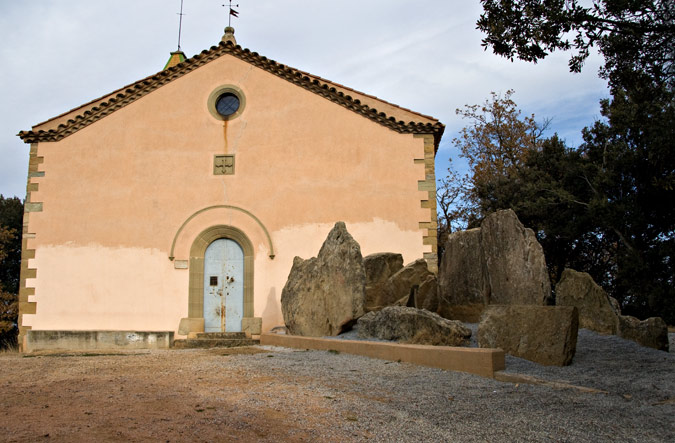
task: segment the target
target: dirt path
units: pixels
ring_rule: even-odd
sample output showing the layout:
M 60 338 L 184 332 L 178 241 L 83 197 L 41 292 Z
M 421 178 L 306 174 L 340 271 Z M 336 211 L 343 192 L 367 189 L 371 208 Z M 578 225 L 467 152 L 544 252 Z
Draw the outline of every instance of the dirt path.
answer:
M 255 347 L 238 349 L 149 351 L 99 355 L 33 355 L 0 354 L 0 441 L 22 442 L 45 441 L 184 441 L 188 442 L 211 441 L 380 441 L 391 442 L 446 441 L 479 442 L 544 441 L 606 442 L 625 441 L 656 442 L 675 441 L 675 367 L 672 354 L 644 349 L 612 337 L 583 336 L 573 365 L 565 368 L 541 367 L 524 362 L 512 362 L 519 371 L 554 383 L 543 384 L 507 383 L 466 374 L 338 353 Z M 594 388 L 588 391 L 559 388 L 567 383 Z
M 331 435 L 327 431 L 333 421 L 342 419 L 323 406 L 327 402 L 320 394 L 302 389 L 302 380 L 293 380 L 291 385 L 283 376 L 272 379 L 268 374 L 245 374 L 238 370 L 222 370 L 222 362 L 240 355 L 266 351 L 244 348 L 239 350 L 177 351 L 132 353 L 94 356 L 90 354 L 46 355 L 27 358 L 8 355 L 0 356 L 0 414 L 2 418 L 0 441 L 221 441 L 226 440 L 255 441 L 273 437 L 287 441 L 304 441 L 323 438 L 345 441 L 354 435 Z M 272 396 L 293 398 L 294 405 L 285 405 L 288 409 L 255 404 L 255 397 L 260 391 Z

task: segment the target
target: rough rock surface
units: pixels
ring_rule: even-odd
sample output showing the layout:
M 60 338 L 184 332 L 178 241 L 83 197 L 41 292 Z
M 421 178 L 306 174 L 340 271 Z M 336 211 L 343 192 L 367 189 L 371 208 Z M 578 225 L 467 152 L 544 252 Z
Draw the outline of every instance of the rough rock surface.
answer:
M 669 352 L 669 341 L 667 325 L 660 317 L 652 317 L 642 321 L 632 316 L 620 316 L 619 320 L 618 335 L 625 339 L 634 341 L 641 345 L 663 351 Z
M 556 286 L 556 306 L 575 306 L 579 311 L 579 327 L 589 329 L 604 334 L 616 334 L 618 330 L 620 312 L 617 302 L 607 295 L 603 289 L 595 283 L 590 275 L 570 269 L 565 269 L 560 280 Z
M 378 310 L 387 306 L 391 306 L 397 304 L 401 304 L 405 306 L 408 302 L 411 293 L 417 293 L 421 285 L 428 277 L 434 275 L 428 269 L 427 261 L 423 259 L 419 259 L 402 268 L 388 279 L 384 287 L 383 296 L 382 300 L 383 304 L 375 308 Z
M 546 365 L 566 366 L 570 364 L 575 353 L 578 330 L 578 310 L 574 307 L 518 305 L 493 305 L 486 308 L 479 324 L 477 336 L 479 346 L 485 348 L 501 348 L 508 354 Z
M 438 284 L 436 276 L 432 275 L 427 276 L 425 280 L 420 284 L 415 296 L 415 307 L 419 309 L 425 309 L 432 312 L 436 312 L 439 306 L 438 291 Z
M 482 253 L 480 228 L 476 228 L 465 231 L 459 231 L 450 234 L 444 246 L 444 251 L 439 270 L 438 282 L 439 286 L 439 305 L 436 311 L 445 318 L 477 323 L 484 308 L 489 302 L 489 287 L 486 277 L 484 257 Z
M 366 277 L 365 290 L 365 298 L 364 307 L 366 312 L 373 310 L 386 305 L 387 298 L 385 295 L 384 290 L 387 280 L 398 271 L 403 268 L 403 259 L 401 254 L 384 252 L 386 253 L 378 253 L 369 255 L 364 258 L 364 265 Z
M 360 247 L 348 232 L 343 222 L 337 222 L 323 244 L 317 257 L 306 260 L 296 256 L 287 282 L 282 291 L 281 304 L 285 324 L 291 334 L 306 336 L 334 336 L 347 329 L 364 313 L 363 308 L 365 284 L 365 272 Z
M 503 210 L 488 215 L 479 228 L 453 233 L 447 238 L 439 271 L 439 304 L 437 312 L 444 317 L 471 322 L 477 322 L 485 306 L 492 304 L 511 305 L 515 304 L 538 305 L 547 305 L 551 290 L 543 249 L 536 239 L 533 231 L 524 227 L 512 210 Z
M 358 326 L 359 336 L 363 338 L 374 337 L 379 339 L 401 341 L 409 343 L 432 345 L 459 346 L 466 344 L 471 335 L 471 330 L 458 321 L 449 320 L 429 311 L 408 307 L 390 306 L 376 312 L 369 312 L 358 320 Z
M 524 227 L 512 210 L 502 210 L 488 215 L 481 225 L 481 246 L 485 261 L 486 273 L 490 289 L 489 304 L 514 304 L 545 305 L 550 297 L 551 291 L 550 283 L 543 250 L 532 230 Z

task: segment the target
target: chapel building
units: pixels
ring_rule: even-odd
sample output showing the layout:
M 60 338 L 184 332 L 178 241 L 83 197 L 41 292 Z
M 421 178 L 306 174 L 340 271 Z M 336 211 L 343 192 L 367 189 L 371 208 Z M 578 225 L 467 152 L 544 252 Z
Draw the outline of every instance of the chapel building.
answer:
M 401 252 L 406 263 L 422 257 L 436 270 L 436 208 L 434 158 L 444 127 L 438 120 L 269 59 L 236 44 L 233 28 L 227 28 L 221 43 L 190 58 L 174 51 L 164 70 L 18 133 L 23 141 L 31 145 L 24 219 L 18 340 L 24 350 L 39 349 L 44 340 L 64 340 L 67 334 L 108 332 L 137 337 L 163 331 L 177 338 L 199 331 L 243 331 L 254 335 L 283 324 L 279 299 L 295 256 L 314 257 L 335 221 L 344 221 L 365 255 L 384 251 Z

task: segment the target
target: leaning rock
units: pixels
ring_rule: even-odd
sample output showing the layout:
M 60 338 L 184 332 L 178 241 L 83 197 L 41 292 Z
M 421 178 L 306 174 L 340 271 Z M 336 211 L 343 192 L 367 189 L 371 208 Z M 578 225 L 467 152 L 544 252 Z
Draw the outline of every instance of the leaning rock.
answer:
M 347 231 L 344 222 L 338 222 L 330 232 L 317 257 L 305 260 L 296 256 L 287 282 L 283 289 L 281 299 L 282 311 L 285 324 L 291 334 L 306 336 L 334 336 L 349 328 L 363 313 L 365 274 L 360 246 Z
M 418 292 L 420 286 L 428 277 L 433 275 L 428 269 L 426 260 L 422 259 L 418 259 L 401 269 L 389 278 L 386 283 L 384 289 L 384 296 L 382 300 L 383 304 L 375 309 L 379 309 L 399 303 L 404 305 L 408 304 L 408 299 L 410 295 Z
M 668 352 L 669 348 L 668 328 L 665 322 L 659 317 L 652 317 L 642 321 L 632 316 L 620 316 L 619 320 L 618 335 L 622 337 L 636 342 L 641 345 Z
M 560 280 L 556 286 L 556 306 L 575 306 L 579 311 L 579 327 L 595 331 L 604 334 L 616 334 L 619 326 L 619 320 L 618 303 L 606 294 L 604 290 L 594 282 L 590 275 L 570 269 L 565 269 Z
M 574 307 L 516 305 L 507 306 L 494 305 L 486 307 L 478 328 L 477 336 L 479 347 L 486 348 L 502 348 L 506 353 L 545 365 L 551 365 L 564 366 L 570 364 L 576 350 L 578 327 L 578 310 Z
M 471 336 L 471 330 L 458 321 L 449 320 L 428 311 L 409 307 L 390 306 L 376 312 L 369 312 L 358 320 L 358 326 L 359 336 L 363 338 L 375 337 L 380 339 L 400 341 L 417 344 L 456 346 L 464 345 Z
M 431 312 L 436 312 L 439 305 L 437 277 L 432 274 L 427 276 L 425 280 L 420 284 L 415 297 L 414 303 L 416 308 L 427 310 Z
M 385 286 L 388 279 L 403 267 L 403 259 L 401 254 L 393 253 L 377 253 L 369 255 L 364 258 L 364 265 L 366 277 L 365 290 L 365 300 L 364 305 L 366 313 L 387 305 L 386 304 Z
M 531 229 L 524 227 L 511 209 L 498 211 L 487 216 L 481 225 L 481 243 L 490 290 L 489 304 L 502 304 L 545 305 L 550 297 L 551 287 L 542 246 L 538 242 L 534 233 Z
M 478 321 L 484 308 L 489 302 L 489 286 L 485 272 L 485 265 L 481 247 L 481 239 L 480 228 L 476 228 L 465 231 L 459 231 L 450 234 L 444 246 L 444 251 L 439 270 L 438 282 L 439 286 L 439 304 L 437 311 L 442 317 L 474 323 Z

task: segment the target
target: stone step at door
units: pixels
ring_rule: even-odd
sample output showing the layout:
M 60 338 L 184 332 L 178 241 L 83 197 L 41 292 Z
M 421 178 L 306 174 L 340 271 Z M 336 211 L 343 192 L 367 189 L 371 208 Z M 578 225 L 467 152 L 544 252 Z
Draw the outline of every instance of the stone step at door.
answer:
M 193 339 L 183 339 L 175 340 L 173 346 L 176 349 L 212 348 L 221 347 L 228 347 L 226 348 L 236 347 L 251 346 L 260 344 L 259 340 L 244 338 L 197 338 Z
M 246 334 L 243 332 L 202 332 L 196 334 L 196 339 L 224 339 L 237 340 L 246 339 Z

